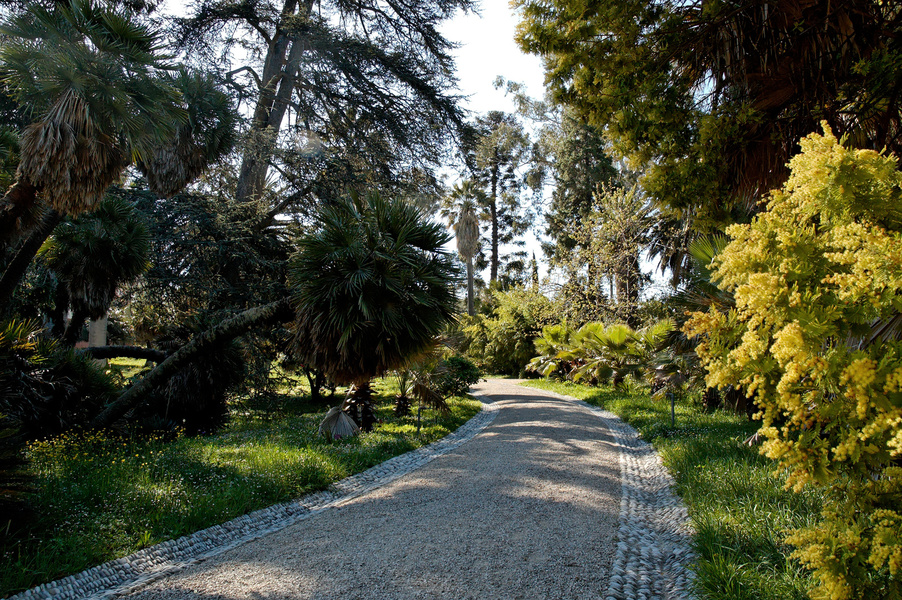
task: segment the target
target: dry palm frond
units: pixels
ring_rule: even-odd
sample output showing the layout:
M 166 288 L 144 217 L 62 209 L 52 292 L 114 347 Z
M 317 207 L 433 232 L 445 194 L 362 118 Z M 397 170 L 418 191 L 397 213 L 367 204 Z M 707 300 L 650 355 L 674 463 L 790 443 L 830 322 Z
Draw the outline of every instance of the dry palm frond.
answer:
M 228 96 L 219 89 L 213 79 L 200 73 L 193 73 L 183 69 L 173 80 L 173 86 L 180 91 L 187 106 L 188 120 L 179 126 L 174 136 L 149 152 L 147 158 L 138 162 L 138 168 L 146 175 L 150 189 L 161 196 L 170 197 L 182 190 L 185 186 L 202 174 L 211 163 L 226 154 L 234 145 L 237 118 Z
M 422 404 L 443 414 L 448 414 L 450 410 L 445 398 L 427 384 L 419 381 L 413 384 L 413 396 Z
M 454 229 L 456 236 L 458 250 L 462 258 L 467 262 L 474 257 L 479 248 L 479 223 L 478 218 L 473 210 L 473 203 L 470 201 L 465 201 L 462 206 L 459 218 L 455 224 Z
M 57 102 L 46 118 L 26 127 L 21 138 L 22 156 L 18 171 L 19 177 L 38 188 L 49 205 L 62 214 L 74 216 L 92 209 L 102 197 L 105 190 L 119 177 L 129 161 L 129 157 L 110 136 L 97 132 L 90 121 L 86 104 L 74 94 L 68 94 Z
M 202 151 L 190 145 L 190 141 L 180 135 L 178 139 L 169 145 L 155 150 L 147 161 L 143 163 L 142 170 L 146 172 L 149 187 L 156 193 L 167 198 L 173 196 L 202 173 L 207 165 L 207 161 Z
M 319 432 L 331 440 L 335 440 L 355 435 L 359 432 L 359 428 L 353 420 L 346 414 L 342 410 L 342 406 L 337 406 L 330 409 L 320 424 L 319 428 Z

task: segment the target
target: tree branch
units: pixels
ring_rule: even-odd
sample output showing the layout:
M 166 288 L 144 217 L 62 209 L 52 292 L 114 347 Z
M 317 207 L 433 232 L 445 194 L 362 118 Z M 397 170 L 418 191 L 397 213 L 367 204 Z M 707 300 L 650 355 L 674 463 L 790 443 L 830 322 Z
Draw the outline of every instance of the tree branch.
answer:
M 123 357 L 150 360 L 160 364 L 167 359 L 170 355 L 163 351 L 146 347 L 117 345 L 119 346 L 96 346 L 75 350 L 80 354 L 86 354 L 96 359 L 105 359 Z
M 275 302 L 247 310 L 224 321 L 207 331 L 195 337 L 159 364 L 140 381 L 128 388 L 90 423 L 91 427 L 98 428 L 107 427 L 143 401 L 147 394 L 154 388 L 172 376 L 183 366 L 214 345 L 241 335 L 255 326 L 271 319 L 282 319 L 289 320 L 293 318 L 288 297 Z

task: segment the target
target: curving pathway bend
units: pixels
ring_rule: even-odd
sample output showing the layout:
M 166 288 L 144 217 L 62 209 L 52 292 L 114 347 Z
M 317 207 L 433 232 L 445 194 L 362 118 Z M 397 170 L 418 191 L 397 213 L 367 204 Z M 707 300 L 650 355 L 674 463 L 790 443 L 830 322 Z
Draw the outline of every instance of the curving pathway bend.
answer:
M 175 550 L 155 554 L 157 547 L 19 595 L 16 600 L 127 596 L 135 600 L 190 599 L 269 600 L 345 598 L 364 599 L 640 599 L 688 597 L 688 528 L 685 510 L 669 490 L 672 483 L 655 452 L 618 418 L 576 400 L 494 379 L 474 389 L 486 402 L 483 412 L 447 439 L 338 483 L 333 490 L 239 518 L 240 528 L 232 522 L 166 544 Z

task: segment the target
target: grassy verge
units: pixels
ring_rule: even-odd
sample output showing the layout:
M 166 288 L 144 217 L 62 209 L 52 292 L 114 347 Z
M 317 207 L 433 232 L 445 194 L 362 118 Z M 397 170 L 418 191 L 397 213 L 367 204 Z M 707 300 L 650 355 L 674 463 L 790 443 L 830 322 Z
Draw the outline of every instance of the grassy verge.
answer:
M 301 398 L 272 410 L 240 410 L 227 429 L 213 436 L 189 438 L 142 437 L 118 438 L 103 434 L 72 434 L 30 445 L 26 455 L 34 489 L 27 501 L 31 510 L 28 518 L 10 522 L 0 537 L 3 543 L 0 567 L 0 597 L 70 574 L 162 541 L 175 538 L 267 506 L 327 487 L 333 482 L 447 435 L 480 411 L 478 401 L 464 398 L 450 399 L 451 415 L 443 416 L 424 411 L 422 429 L 417 435 L 415 417 L 394 418 L 391 409 L 394 390 L 387 380 L 375 386 L 381 391 L 378 415 L 383 421 L 373 432 L 328 444 L 316 432 L 323 413 L 303 412 L 311 407 Z
M 676 482 L 678 492 L 688 507 L 696 532 L 694 543 L 698 559 L 695 565 L 697 592 L 699 598 L 741 600 L 804 599 L 810 582 L 807 572 L 787 557 L 792 550 L 781 541 L 787 530 L 811 524 L 817 519 L 822 499 L 815 490 L 797 494 L 783 489 L 784 479 L 776 473 L 773 462 L 740 443 L 757 430 L 757 422 L 750 423 L 745 418 L 720 411 L 708 414 L 688 401 L 677 403 L 676 426 L 671 426 L 670 403 L 654 401 L 643 391 L 621 391 L 606 387 L 595 388 L 567 383 L 534 380 L 525 385 L 573 396 L 615 413 L 639 431 L 643 439 L 652 443 L 660 454 Z

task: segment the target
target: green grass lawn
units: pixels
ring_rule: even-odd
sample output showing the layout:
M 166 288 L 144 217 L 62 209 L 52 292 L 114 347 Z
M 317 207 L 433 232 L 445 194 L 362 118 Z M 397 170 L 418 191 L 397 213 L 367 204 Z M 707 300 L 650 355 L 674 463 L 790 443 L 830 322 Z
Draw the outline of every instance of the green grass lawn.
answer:
M 798 494 L 783 489 L 784 478 L 775 473 L 774 463 L 741 443 L 757 430 L 758 423 L 724 411 L 706 413 L 690 401 L 678 402 L 676 409 L 676 426 L 672 427 L 669 402 L 652 400 L 645 391 L 621 391 L 608 387 L 593 387 L 541 380 L 523 384 L 572 396 L 615 413 L 639 431 L 643 439 L 654 445 L 676 482 L 676 489 L 688 507 L 695 531 L 694 543 L 697 559 L 695 566 L 697 595 L 703 599 L 745 600 L 805 599 L 810 580 L 806 571 L 787 557 L 791 550 L 782 540 L 786 530 L 812 524 L 818 517 L 822 499 L 816 490 Z
M 329 444 L 316 431 L 324 412 L 301 398 L 262 408 L 260 402 L 240 402 L 230 425 L 218 434 L 204 437 L 114 437 L 101 433 L 71 434 L 31 445 L 25 454 L 33 488 L 26 499 L 29 510 L 27 518 L 1 523 L 2 561 L 0 565 L 0 598 L 155 544 L 231 519 L 242 514 L 328 487 L 331 483 L 447 435 L 480 411 L 478 401 L 465 398 L 450 399 L 451 415 L 443 416 L 424 411 L 421 431 L 417 434 L 415 417 L 395 418 L 391 412 L 395 389 L 390 380 L 376 381 L 380 402 L 377 416 L 384 421 L 371 433 Z M 331 404 L 340 402 L 338 394 Z

